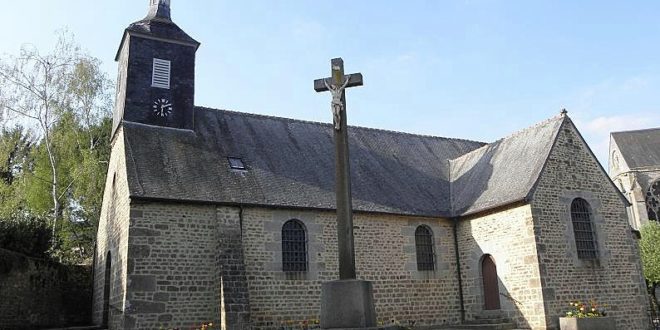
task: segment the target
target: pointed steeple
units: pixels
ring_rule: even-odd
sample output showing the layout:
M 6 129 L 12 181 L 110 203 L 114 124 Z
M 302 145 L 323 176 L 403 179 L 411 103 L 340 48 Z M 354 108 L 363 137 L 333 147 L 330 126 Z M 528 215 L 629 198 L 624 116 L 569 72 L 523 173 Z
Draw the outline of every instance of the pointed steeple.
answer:
M 113 115 L 113 135 L 122 121 L 128 121 L 151 125 L 181 129 L 194 129 L 194 101 L 195 55 L 200 44 L 173 22 L 170 15 L 170 0 L 149 0 L 149 13 L 145 18 L 129 25 L 125 30 L 116 56 L 119 66 L 117 102 Z
M 158 20 L 171 21 L 170 8 L 170 0 L 149 0 L 150 4 L 150 9 L 146 19 Z

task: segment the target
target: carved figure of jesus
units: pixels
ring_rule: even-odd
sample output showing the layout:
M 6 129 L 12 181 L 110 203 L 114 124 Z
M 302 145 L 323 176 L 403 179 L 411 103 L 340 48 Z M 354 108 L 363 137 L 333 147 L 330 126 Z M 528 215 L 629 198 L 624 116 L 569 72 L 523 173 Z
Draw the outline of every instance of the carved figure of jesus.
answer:
M 331 92 L 332 96 L 331 106 L 333 115 L 334 129 L 338 131 L 341 129 L 341 112 L 344 108 L 344 105 L 342 101 L 342 94 L 347 85 L 350 80 L 350 75 L 347 75 L 344 82 L 341 86 L 337 86 L 334 84 L 329 85 L 326 79 L 323 80 L 326 88 Z

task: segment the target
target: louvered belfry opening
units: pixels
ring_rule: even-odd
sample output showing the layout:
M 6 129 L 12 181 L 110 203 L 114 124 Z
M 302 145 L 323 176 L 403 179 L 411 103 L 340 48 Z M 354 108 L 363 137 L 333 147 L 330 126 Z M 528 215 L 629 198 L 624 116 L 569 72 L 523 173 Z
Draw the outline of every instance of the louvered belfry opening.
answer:
M 170 61 L 156 58 L 154 58 L 153 61 L 152 86 L 154 87 L 166 89 L 170 89 L 170 79 L 171 63 Z
M 571 215 L 576 245 L 577 253 L 579 259 L 597 259 L 597 252 L 595 239 L 593 229 L 592 219 L 590 206 L 586 200 L 579 198 L 573 200 L 571 207 Z
M 289 220 L 282 226 L 282 255 L 283 271 L 288 272 L 303 272 L 307 271 L 307 257 L 306 244 L 307 244 L 305 228 L 301 222 L 297 220 Z
M 433 240 L 431 231 L 428 227 L 424 226 L 418 226 L 415 232 L 416 255 L 417 257 L 417 267 L 418 271 L 430 271 L 434 270 L 434 263 Z
M 656 180 L 656 181 L 652 183 L 648 190 L 646 194 L 646 205 L 648 217 L 649 220 L 660 221 L 660 180 Z

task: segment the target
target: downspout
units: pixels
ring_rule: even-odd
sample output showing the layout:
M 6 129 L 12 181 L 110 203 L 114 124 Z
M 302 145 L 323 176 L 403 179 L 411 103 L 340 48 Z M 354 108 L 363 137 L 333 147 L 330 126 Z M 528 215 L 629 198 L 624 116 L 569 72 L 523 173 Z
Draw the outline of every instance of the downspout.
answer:
M 456 269 L 459 287 L 459 295 L 460 309 L 461 323 L 465 323 L 465 311 L 464 300 L 462 279 L 460 258 L 459 251 L 458 239 L 457 234 L 457 229 L 459 218 L 454 216 L 453 221 L 453 230 L 454 242 L 456 265 Z
M 465 323 L 466 317 L 463 288 L 461 268 L 461 264 L 459 251 L 458 236 L 458 230 L 457 230 L 459 218 L 458 216 L 451 217 L 453 224 L 454 247 L 455 251 L 456 271 L 458 281 L 459 289 L 460 317 L 461 324 Z M 454 187 L 452 177 L 452 164 L 451 160 L 447 160 L 448 164 L 449 171 L 448 176 L 450 194 L 450 201 L 451 213 L 455 215 L 456 214 L 454 204 L 454 192 L 453 194 Z

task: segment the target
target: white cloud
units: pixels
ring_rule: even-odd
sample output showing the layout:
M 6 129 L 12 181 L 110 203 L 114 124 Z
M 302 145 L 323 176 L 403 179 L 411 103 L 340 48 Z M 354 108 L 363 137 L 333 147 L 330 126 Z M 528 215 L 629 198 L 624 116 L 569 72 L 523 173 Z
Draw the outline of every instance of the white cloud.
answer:
M 660 126 L 660 115 L 657 111 L 656 113 L 631 113 L 623 115 L 601 116 L 580 120 L 576 118 L 576 124 L 581 131 L 585 139 L 590 146 L 592 150 L 599 159 L 603 166 L 607 169 L 607 162 L 608 158 L 610 133 L 620 131 L 635 130 Z
M 593 116 L 601 114 L 604 112 L 609 114 L 616 113 L 623 113 L 629 109 L 633 109 L 637 112 L 643 110 L 650 110 L 646 107 L 650 104 L 657 104 L 656 92 L 660 82 L 660 76 L 651 74 L 641 74 L 623 78 L 608 78 L 596 83 L 585 86 L 576 91 L 575 95 L 569 99 L 570 103 L 569 111 L 576 112 L 588 113 Z
M 610 77 L 595 83 L 580 87 L 565 103 L 569 112 L 588 144 L 604 166 L 607 166 L 610 133 L 614 132 L 640 129 L 660 126 L 660 100 L 657 96 L 657 91 L 660 86 L 660 74 L 653 72 L 640 72 L 640 73 L 628 76 Z
M 612 132 L 631 130 L 646 128 L 655 118 L 648 116 L 636 114 L 632 114 L 628 115 L 602 116 L 591 119 L 585 123 L 584 130 L 596 134 L 608 134 Z

